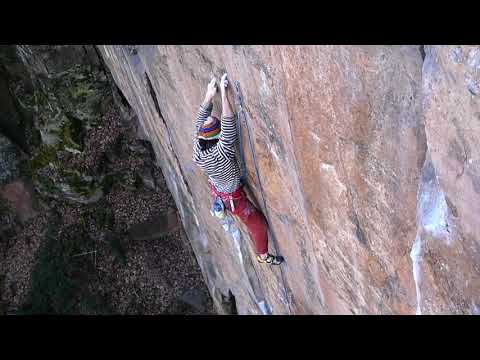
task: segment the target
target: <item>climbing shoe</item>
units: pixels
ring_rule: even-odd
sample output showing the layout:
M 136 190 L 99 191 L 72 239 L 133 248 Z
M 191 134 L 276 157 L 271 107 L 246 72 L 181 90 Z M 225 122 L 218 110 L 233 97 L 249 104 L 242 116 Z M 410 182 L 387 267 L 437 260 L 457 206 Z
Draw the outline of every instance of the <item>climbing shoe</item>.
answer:
M 263 259 L 259 256 L 261 255 L 257 255 L 257 261 L 260 263 L 264 263 L 270 265 L 280 265 L 284 260 L 285 259 L 281 256 L 275 256 L 270 254 L 269 253 L 265 259 Z

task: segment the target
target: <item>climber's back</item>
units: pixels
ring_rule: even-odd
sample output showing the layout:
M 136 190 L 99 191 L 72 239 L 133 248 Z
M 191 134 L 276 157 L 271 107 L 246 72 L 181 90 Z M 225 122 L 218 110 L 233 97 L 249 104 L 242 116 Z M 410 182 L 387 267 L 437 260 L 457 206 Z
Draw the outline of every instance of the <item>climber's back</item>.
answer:
M 193 151 L 193 160 L 205 173 L 218 192 L 223 192 L 227 193 L 235 191 L 240 185 L 240 170 L 235 155 L 235 145 L 237 138 L 237 132 L 235 122 L 235 118 L 232 113 L 226 114 L 222 113 L 221 121 L 211 115 L 213 105 L 211 101 L 201 105 L 197 114 Z

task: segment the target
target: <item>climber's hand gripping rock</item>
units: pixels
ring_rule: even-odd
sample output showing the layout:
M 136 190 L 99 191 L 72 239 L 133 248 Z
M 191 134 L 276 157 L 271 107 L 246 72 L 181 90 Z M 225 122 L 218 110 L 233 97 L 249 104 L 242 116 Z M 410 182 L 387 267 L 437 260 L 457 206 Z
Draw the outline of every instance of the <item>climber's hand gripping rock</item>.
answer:
M 227 94 L 227 89 L 229 82 L 228 83 L 227 73 L 224 73 L 221 78 L 220 82 L 220 86 L 222 103 L 222 121 L 228 121 L 235 121 L 233 117 L 233 113 Z M 224 126 L 222 122 L 222 127 Z
M 217 79 L 214 77 L 212 77 L 207 87 L 207 89 L 204 102 L 209 103 L 211 102 L 217 91 L 217 83 L 216 85 Z
M 221 90 L 222 94 L 224 94 L 226 89 L 228 86 L 228 82 L 227 73 L 224 73 L 221 78 L 220 85 Z

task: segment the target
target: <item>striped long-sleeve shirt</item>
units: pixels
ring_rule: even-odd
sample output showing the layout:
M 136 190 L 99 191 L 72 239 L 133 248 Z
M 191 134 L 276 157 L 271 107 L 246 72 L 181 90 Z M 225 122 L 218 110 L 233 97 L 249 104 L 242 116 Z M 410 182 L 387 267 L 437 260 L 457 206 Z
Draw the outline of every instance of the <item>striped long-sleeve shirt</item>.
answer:
M 211 104 L 207 107 L 200 106 L 196 119 L 194 140 L 193 147 L 193 160 L 204 172 L 215 187 L 217 191 L 222 192 L 230 193 L 236 190 L 240 184 L 240 171 L 235 154 L 235 145 L 237 138 L 236 124 L 234 116 L 228 117 L 222 115 L 221 120 L 221 137 L 215 146 L 205 150 L 201 149 L 197 136 L 198 130 L 203 123 L 210 115 L 214 104 Z

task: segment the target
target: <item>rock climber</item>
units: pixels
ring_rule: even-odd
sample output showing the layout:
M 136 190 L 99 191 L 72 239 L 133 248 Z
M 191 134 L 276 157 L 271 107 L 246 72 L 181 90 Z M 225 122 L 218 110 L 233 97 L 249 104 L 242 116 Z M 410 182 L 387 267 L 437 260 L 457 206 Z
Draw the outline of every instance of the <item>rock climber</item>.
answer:
M 235 145 L 237 138 L 236 121 L 227 97 L 228 80 L 227 74 L 223 74 L 220 81 L 220 88 L 222 104 L 221 120 L 211 115 L 213 107 L 212 100 L 217 92 L 217 82 L 214 76 L 208 85 L 204 100 L 199 109 L 196 120 L 193 153 L 194 162 L 199 166 L 208 177 L 211 193 L 214 198 L 220 198 L 223 203 L 225 210 L 229 211 L 240 219 L 247 227 L 254 244 L 258 262 L 270 265 L 279 265 L 284 261 L 283 257 L 268 253 L 268 225 L 263 215 L 247 198 L 242 188 L 239 166 L 236 159 L 235 150 Z

